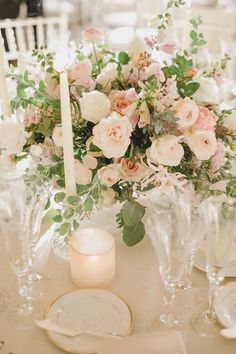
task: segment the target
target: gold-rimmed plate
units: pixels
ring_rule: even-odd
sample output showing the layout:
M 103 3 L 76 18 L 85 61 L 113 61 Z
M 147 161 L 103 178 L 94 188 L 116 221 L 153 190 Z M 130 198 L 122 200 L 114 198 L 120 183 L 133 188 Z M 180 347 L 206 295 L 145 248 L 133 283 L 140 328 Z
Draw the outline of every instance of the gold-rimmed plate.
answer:
M 115 294 L 104 290 L 92 289 L 82 289 L 64 295 L 57 299 L 50 307 L 47 313 L 47 319 L 58 325 L 66 328 L 70 328 L 74 330 L 89 330 L 102 333 L 114 333 L 125 336 L 130 334 L 132 327 L 132 315 L 129 307 L 124 300 Z M 58 347 L 71 353 L 86 354 L 96 353 L 97 348 L 100 344 L 102 339 L 88 335 L 83 335 L 71 338 L 61 335 L 51 331 L 48 331 L 49 338 Z

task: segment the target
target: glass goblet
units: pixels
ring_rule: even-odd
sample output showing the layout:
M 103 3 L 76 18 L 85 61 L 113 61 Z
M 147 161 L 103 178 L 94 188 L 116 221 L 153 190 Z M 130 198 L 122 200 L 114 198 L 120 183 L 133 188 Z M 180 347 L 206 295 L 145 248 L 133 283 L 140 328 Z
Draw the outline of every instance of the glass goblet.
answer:
M 219 328 L 217 324 L 215 311 L 214 310 L 214 303 L 220 283 L 222 282 L 225 276 L 225 271 L 226 267 L 229 262 L 232 249 L 235 238 L 236 214 L 236 200 L 225 196 L 216 196 L 207 198 L 203 203 L 201 209 L 206 231 L 207 255 L 206 253 L 207 275 L 209 282 L 209 289 L 208 296 L 209 306 L 207 310 L 193 315 L 191 322 L 192 326 L 200 335 L 213 337 L 219 334 Z
M 165 312 L 156 318 L 154 320 L 151 329 L 162 328 L 160 329 L 177 328 L 183 328 L 183 322 L 176 317 L 176 315 L 171 312 L 171 306 L 174 300 L 176 287 L 185 274 L 185 268 L 187 256 L 188 254 L 186 244 L 186 231 L 188 228 L 190 218 L 189 217 L 189 208 L 183 208 L 179 207 L 178 200 L 179 198 L 170 197 L 162 199 L 162 196 L 159 200 L 159 205 L 155 204 L 151 206 L 151 214 L 146 223 L 145 228 L 150 238 L 158 260 L 160 276 L 165 288 L 164 305 L 165 303 Z
M 33 306 L 28 297 L 28 277 L 30 269 L 30 228 L 31 220 L 34 208 L 34 192 L 25 184 L 24 174 L 12 173 L 5 176 L 1 175 L 0 178 L 0 222 L 1 228 L 4 238 L 9 261 L 12 269 L 15 273 L 17 278 L 18 292 L 20 299 L 20 303 L 11 309 L 9 314 L 11 322 L 18 327 L 23 328 L 29 328 L 33 326 L 35 317 L 41 317 L 41 312 L 36 310 Z

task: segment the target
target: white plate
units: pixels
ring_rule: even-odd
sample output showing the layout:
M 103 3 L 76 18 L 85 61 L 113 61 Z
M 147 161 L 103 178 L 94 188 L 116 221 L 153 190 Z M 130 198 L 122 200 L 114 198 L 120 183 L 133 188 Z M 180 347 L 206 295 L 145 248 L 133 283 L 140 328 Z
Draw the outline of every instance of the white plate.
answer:
M 236 329 L 236 282 L 231 282 L 221 287 L 218 292 L 216 299 L 214 303 L 214 308 L 217 316 L 219 320 L 222 325 L 228 328 L 235 327 Z
M 47 314 L 47 318 L 53 322 L 66 328 L 87 330 L 91 330 L 102 333 L 110 332 L 126 336 L 131 332 L 132 322 L 132 314 L 127 304 L 119 297 L 113 293 L 104 290 L 90 289 L 83 289 L 66 294 L 57 299 L 50 307 Z M 86 335 L 79 336 L 74 338 L 71 338 L 49 331 L 48 334 L 53 343 L 62 349 L 72 353 L 87 354 L 96 353 L 96 349 L 102 339 Z
M 201 250 L 199 250 L 196 255 L 195 257 L 194 266 L 198 269 L 202 271 L 206 272 L 206 257 L 205 253 Z M 225 272 L 225 277 L 235 277 L 236 275 L 236 260 L 232 260 L 227 266 Z

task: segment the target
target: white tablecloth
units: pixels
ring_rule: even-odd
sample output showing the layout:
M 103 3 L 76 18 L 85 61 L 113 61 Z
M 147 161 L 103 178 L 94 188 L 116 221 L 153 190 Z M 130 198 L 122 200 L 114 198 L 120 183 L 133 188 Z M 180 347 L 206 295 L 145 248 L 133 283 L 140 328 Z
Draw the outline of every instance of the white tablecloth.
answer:
M 146 324 L 154 315 L 163 310 L 163 288 L 161 284 L 154 254 L 148 238 L 146 238 L 139 244 L 134 247 L 130 248 L 124 245 L 119 235 L 116 236 L 117 254 L 117 273 L 115 281 L 110 289 L 124 298 L 129 304 L 134 316 L 134 333 L 145 331 Z M 38 328 L 33 328 L 29 330 L 20 330 L 13 327 L 9 322 L 7 316 L 7 311 L 0 313 L 0 341 L 5 340 L 5 346 L 0 350 L 1 354 L 11 353 L 16 354 L 61 354 L 65 352 L 57 348 L 51 343 L 44 331 Z M 50 284 L 46 290 L 44 298 L 37 303 L 45 309 L 59 296 L 71 290 L 76 289 L 71 281 L 68 262 L 58 257 L 52 251 L 44 271 L 51 277 Z M 186 338 L 185 338 L 188 354 L 232 354 L 236 353 L 236 341 L 227 340 L 222 337 L 212 338 L 205 338 L 196 334 L 188 324 Z M 0 287 L 4 288 L 8 291 L 12 298 L 10 306 L 16 301 L 15 289 L 15 278 L 9 267 L 1 235 L 0 236 Z M 201 305 L 197 305 L 190 309 L 186 309 L 183 307 L 177 309 L 188 323 L 192 313 L 207 307 L 207 292 L 204 301 Z M 193 280 L 195 285 L 206 288 L 208 284 L 205 275 L 201 272 L 195 269 L 193 275 Z

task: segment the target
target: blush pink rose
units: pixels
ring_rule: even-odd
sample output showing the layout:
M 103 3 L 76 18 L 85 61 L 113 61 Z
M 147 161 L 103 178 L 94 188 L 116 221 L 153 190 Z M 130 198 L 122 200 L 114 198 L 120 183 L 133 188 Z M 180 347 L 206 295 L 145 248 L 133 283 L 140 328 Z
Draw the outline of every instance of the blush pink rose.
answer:
M 180 98 L 173 107 L 175 112 L 176 117 L 180 119 L 178 121 L 177 123 L 180 129 L 183 130 L 190 128 L 197 120 L 198 119 L 199 111 L 198 107 L 195 101 L 189 98 L 190 97 L 185 97 L 184 99 Z
M 91 61 L 87 59 L 88 60 L 84 60 L 77 63 L 75 63 L 68 67 L 67 71 L 69 80 L 73 85 L 78 86 L 82 86 L 90 90 L 94 89 L 96 85 L 95 81 L 92 78 L 92 65 Z
M 89 28 L 85 28 L 82 32 L 82 35 L 83 39 L 87 42 L 92 42 L 97 43 L 101 41 L 102 37 L 102 31 L 100 29 L 93 27 L 87 27 Z
M 201 130 L 215 131 L 215 127 L 218 120 L 218 118 L 213 111 L 212 111 L 205 107 L 200 107 L 199 109 L 199 113 L 197 121 L 196 121 L 192 127 L 192 130 L 195 131 Z
M 121 174 L 123 179 L 127 181 L 138 181 L 143 177 L 144 177 L 148 170 L 143 166 L 139 163 L 134 160 L 135 159 L 130 159 L 122 158 L 121 163 Z
M 112 111 L 115 111 L 122 115 L 126 115 L 126 110 L 134 101 L 138 99 L 137 93 L 136 93 L 135 89 L 132 88 L 127 91 L 120 91 L 112 90 L 110 94 L 109 93 L 109 98 L 111 103 L 111 107 Z
M 41 118 L 40 113 L 40 109 L 37 107 L 33 106 L 29 106 L 25 112 L 24 115 L 24 123 L 25 127 L 30 127 L 32 125 L 37 125 L 40 121 Z

